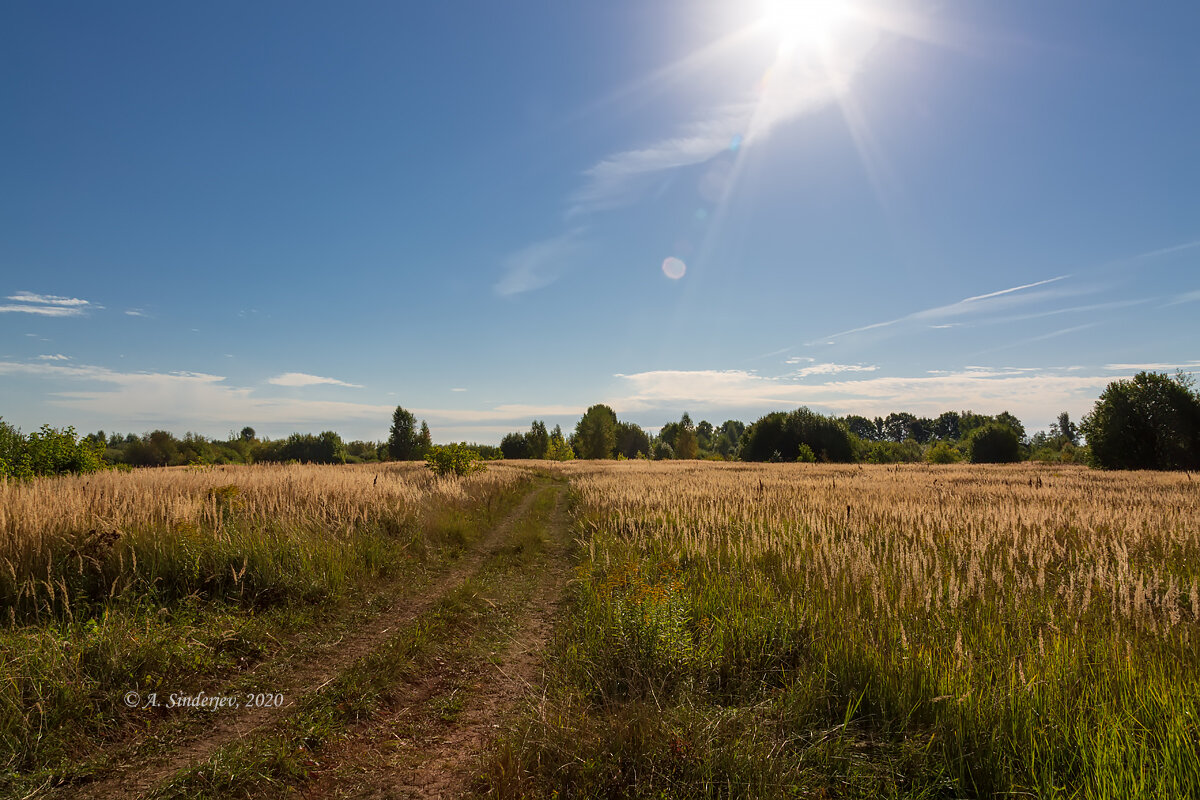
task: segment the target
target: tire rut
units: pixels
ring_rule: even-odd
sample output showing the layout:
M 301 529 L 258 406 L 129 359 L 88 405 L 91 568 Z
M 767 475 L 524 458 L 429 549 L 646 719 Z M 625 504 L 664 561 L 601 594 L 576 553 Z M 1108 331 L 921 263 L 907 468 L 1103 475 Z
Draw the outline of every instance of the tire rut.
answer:
M 534 591 L 524 603 L 525 615 L 494 661 L 485 661 L 474 681 L 480 690 L 470 694 L 454 722 L 440 722 L 434 735 L 397 741 L 395 731 L 406 710 L 377 721 L 340 755 L 360 771 L 358 779 L 340 781 L 332 774 L 301 793 L 304 800 L 330 800 L 334 798 L 451 798 L 467 794 L 478 763 L 498 732 L 500 723 L 542 682 L 544 652 L 552 634 L 568 572 L 564 515 L 559 491 L 551 518 L 547 560 Z M 408 689 L 395 705 L 415 710 L 448 689 L 465 670 L 459 664 L 442 664 Z
M 527 514 L 538 493 L 539 484 L 535 481 L 519 504 L 475 543 L 469 552 L 419 596 L 410 598 L 376 617 L 332 646 L 330 656 L 301 667 L 283 679 L 286 683 L 278 688 L 288 698 L 281 707 L 230 712 L 216 718 L 211 727 L 182 741 L 173 752 L 115 775 L 87 784 L 69 788 L 64 796 L 88 800 L 138 797 L 154 789 L 180 771 L 205 761 L 222 747 L 272 724 L 295 708 L 300 699 L 322 688 L 353 663 L 377 648 L 404 626 L 412 622 L 479 569 L 495 543 L 502 539 L 515 522 Z

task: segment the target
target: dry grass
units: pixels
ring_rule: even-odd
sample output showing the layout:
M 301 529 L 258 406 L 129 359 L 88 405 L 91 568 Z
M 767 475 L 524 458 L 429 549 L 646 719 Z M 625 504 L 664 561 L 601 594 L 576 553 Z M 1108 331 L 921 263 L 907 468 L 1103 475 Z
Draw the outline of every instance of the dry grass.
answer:
M 539 710 L 515 746 L 534 792 L 784 796 L 803 791 L 870 796 L 981 796 L 1012 792 L 1048 797 L 1179 797 L 1200 793 L 1200 486 L 1188 474 L 1098 472 L 1072 466 L 852 466 L 578 462 L 559 468 L 572 478 L 585 560 L 578 585 L 575 620 L 560 644 L 556 703 Z

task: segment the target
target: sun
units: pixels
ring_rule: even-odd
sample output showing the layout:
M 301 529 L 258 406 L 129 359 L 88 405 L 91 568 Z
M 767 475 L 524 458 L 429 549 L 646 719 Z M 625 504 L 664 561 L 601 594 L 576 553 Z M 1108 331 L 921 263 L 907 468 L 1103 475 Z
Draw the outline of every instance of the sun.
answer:
M 781 51 L 786 53 L 828 49 L 853 15 L 853 9 L 847 0 L 767 0 L 760 25 L 778 37 Z

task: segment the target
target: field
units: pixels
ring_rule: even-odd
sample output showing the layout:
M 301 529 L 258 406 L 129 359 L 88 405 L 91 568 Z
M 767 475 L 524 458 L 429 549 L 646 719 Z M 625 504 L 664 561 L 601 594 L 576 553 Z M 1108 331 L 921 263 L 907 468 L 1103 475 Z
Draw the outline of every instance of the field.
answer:
M 1078 467 L 896 467 L 633 462 L 498 462 L 462 481 L 436 480 L 415 465 L 295 466 L 151 470 L 0 484 L 0 795 L 66 797 L 636 796 L 641 797 L 1186 797 L 1200 794 L 1200 484 L 1186 473 L 1105 473 Z M 280 706 L 211 710 L 127 707 L 124 697 L 199 693 L 282 698 Z

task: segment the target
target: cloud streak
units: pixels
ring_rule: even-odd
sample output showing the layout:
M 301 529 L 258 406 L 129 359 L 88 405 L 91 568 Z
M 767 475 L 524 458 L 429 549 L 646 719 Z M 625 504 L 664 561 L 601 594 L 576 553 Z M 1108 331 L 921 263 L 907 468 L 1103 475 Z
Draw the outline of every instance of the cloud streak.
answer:
M 948 304 L 918 311 L 893 319 L 845 330 L 822 337 L 819 341 L 833 340 L 854 334 L 892 326 L 911 321 L 922 322 L 976 313 L 981 313 L 1010 305 L 1033 302 L 1059 295 L 1045 292 L 1034 293 L 1018 297 L 1010 297 L 1018 292 L 1058 282 L 1071 276 L 1062 275 L 1051 278 L 970 297 Z
M 267 383 L 278 386 L 291 387 L 303 387 L 317 385 L 330 385 L 354 388 L 363 388 L 362 385 L 345 382 L 337 379 L 296 372 L 289 372 L 270 378 Z
M 502 296 L 512 296 L 547 286 L 563 275 L 587 248 L 581 239 L 582 231 L 577 229 L 556 237 L 536 242 L 508 256 L 504 262 L 504 274 L 494 286 L 495 292 Z

